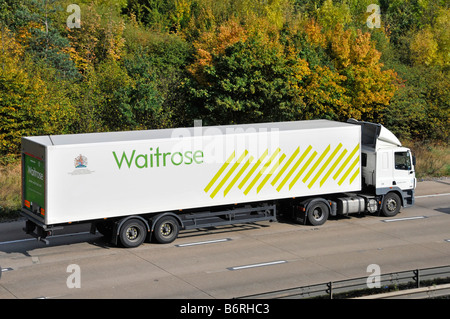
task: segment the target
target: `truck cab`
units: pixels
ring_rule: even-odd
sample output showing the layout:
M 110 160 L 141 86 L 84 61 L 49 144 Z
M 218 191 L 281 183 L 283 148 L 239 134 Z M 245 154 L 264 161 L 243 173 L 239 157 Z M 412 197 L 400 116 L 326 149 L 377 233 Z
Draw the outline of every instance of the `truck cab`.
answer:
M 364 191 L 383 196 L 389 194 L 396 194 L 400 198 L 402 206 L 408 207 L 414 204 L 414 190 L 416 186 L 416 180 L 414 167 L 415 159 L 412 155 L 410 149 L 403 147 L 401 143 L 396 136 L 382 125 L 368 122 L 361 122 L 354 120 L 349 120 L 349 123 L 361 125 L 362 129 L 362 184 Z

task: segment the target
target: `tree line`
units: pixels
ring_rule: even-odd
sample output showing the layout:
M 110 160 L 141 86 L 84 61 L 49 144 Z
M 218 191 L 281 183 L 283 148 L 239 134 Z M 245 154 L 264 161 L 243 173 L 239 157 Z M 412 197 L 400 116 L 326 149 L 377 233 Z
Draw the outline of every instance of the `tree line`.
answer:
M 450 12 L 448 1 L 406 0 L 222 0 L 78 0 L 80 28 L 70 27 L 68 7 L 74 0 L 0 0 L 0 157 L 13 157 L 19 153 L 21 136 L 179 127 L 192 126 L 194 119 L 202 119 L 205 125 L 214 125 L 315 119 L 320 118 L 342 121 L 352 118 L 383 123 L 402 139 L 448 142 L 449 116 Z M 375 14 L 379 24 L 367 23 Z M 380 12 L 367 10 L 374 3 Z

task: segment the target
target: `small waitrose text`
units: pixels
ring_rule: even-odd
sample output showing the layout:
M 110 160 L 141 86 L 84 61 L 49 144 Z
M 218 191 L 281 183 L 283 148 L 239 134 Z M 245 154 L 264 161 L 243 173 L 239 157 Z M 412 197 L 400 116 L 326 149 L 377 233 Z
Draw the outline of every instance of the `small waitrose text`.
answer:
M 28 174 L 30 174 L 32 176 L 41 180 L 43 180 L 43 174 L 32 167 L 28 166 Z
M 203 152 L 199 150 L 194 151 L 176 152 L 161 152 L 158 146 L 155 151 L 151 146 L 148 153 L 140 154 L 133 150 L 127 153 L 124 150 L 121 155 L 120 152 L 116 153 L 115 151 L 112 152 L 116 163 L 119 169 L 125 166 L 129 168 L 133 166 L 140 169 L 158 167 L 165 167 L 169 165 L 179 166 L 180 165 L 203 164 Z

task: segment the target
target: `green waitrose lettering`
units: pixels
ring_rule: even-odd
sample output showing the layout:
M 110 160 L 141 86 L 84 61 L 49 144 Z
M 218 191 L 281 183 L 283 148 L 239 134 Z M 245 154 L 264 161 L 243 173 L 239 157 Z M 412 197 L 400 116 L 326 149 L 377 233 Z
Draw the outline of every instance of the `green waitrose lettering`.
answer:
M 155 151 L 151 147 L 149 153 L 141 154 L 137 154 L 135 149 L 128 153 L 123 150 L 122 155 L 118 154 L 114 151 L 112 152 L 116 163 L 119 169 L 126 165 L 129 169 L 133 166 L 140 169 L 144 168 L 163 167 L 170 165 L 178 166 L 184 164 L 184 165 L 199 164 L 203 164 L 203 152 L 199 150 L 194 151 L 176 152 L 160 152 L 159 147 L 157 147 Z

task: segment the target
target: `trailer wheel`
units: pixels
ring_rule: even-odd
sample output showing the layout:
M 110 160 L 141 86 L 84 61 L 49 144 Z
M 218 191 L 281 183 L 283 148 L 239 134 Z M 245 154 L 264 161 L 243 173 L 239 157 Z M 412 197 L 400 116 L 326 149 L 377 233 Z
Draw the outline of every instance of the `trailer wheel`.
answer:
M 329 214 L 329 209 L 326 204 L 320 201 L 319 201 L 312 203 L 308 208 L 307 213 L 308 221 L 314 226 L 318 226 L 323 224 L 327 221 Z
M 388 193 L 384 198 L 383 204 L 382 207 L 382 212 L 385 217 L 392 217 L 397 215 L 400 210 L 401 206 L 401 200 L 399 196 L 395 193 Z
M 179 231 L 179 226 L 178 222 L 175 218 L 170 216 L 162 217 L 157 221 L 154 230 L 154 234 L 155 238 L 158 243 L 165 244 L 173 242 L 177 238 Z
M 137 219 L 130 219 L 121 226 L 119 235 L 120 241 L 124 247 L 128 248 L 132 248 L 137 247 L 143 243 L 146 237 L 147 233 L 146 228 L 143 222 Z

